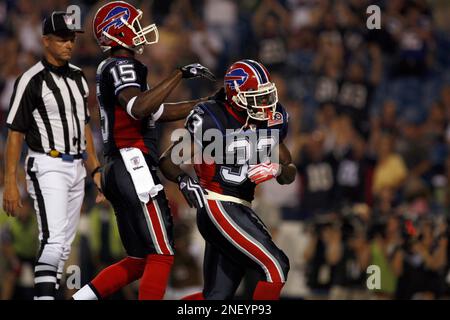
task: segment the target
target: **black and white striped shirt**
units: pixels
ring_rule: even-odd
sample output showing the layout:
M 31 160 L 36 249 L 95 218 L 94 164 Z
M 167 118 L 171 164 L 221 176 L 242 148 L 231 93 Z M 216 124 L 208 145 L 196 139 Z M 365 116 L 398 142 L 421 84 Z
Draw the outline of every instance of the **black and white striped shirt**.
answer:
M 25 133 L 25 137 L 28 147 L 34 151 L 46 153 L 56 150 L 62 153 L 75 155 L 81 153 L 86 149 L 85 130 L 85 125 L 89 120 L 89 112 L 87 107 L 88 87 L 87 82 L 81 69 L 71 64 L 61 67 L 53 66 L 43 59 L 25 72 L 15 82 L 13 94 L 11 98 L 9 113 L 7 119 L 7 124 L 10 129 Z

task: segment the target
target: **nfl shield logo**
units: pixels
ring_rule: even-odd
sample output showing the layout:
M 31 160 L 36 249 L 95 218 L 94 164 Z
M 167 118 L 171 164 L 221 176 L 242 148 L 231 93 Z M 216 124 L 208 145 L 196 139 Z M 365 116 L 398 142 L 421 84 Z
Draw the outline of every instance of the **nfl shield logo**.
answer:
M 283 115 L 279 112 L 275 112 L 274 114 L 273 112 L 271 119 L 268 120 L 268 127 L 278 125 L 283 123 Z

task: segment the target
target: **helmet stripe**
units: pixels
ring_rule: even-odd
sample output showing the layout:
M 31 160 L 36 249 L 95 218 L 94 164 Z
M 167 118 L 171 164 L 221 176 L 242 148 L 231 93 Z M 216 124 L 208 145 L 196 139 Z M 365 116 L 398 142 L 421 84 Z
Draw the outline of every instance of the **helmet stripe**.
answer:
M 242 60 L 241 63 L 249 67 L 257 76 L 258 84 L 262 84 L 263 82 L 261 76 L 255 67 L 249 63 L 247 62 L 250 60 Z
M 264 70 L 260 65 L 258 62 L 251 60 L 247 59 L 249 60 L 245 60 L 246 63 L 252 65 L 257 71 L 258 72 L 261 79 L 262 83 L 266 83 L 269 81 L 267 75 Z
M 261 73 L 263 76 L 263 80 L 265 77 L 266 81 L 267 82 L 271 81 L 269 80 L 269 76 L 267 72 L 265 71 L 267 71 L 263 66 L 261 63 L 254 61 L 255 65 L 260 69 L 262 73 Z

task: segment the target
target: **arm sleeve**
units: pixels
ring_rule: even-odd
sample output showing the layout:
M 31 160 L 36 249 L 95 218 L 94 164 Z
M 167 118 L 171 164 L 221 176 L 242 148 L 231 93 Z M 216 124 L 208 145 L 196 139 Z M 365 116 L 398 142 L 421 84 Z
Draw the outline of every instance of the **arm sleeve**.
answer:
M 37 97 L 36 97 L 32 90 L 33 86 L 29 82 L 24 84 L 21 77 L 16 80 L 14 85 L 14 89 L 13 94 L 10 101 L 10 105 L 7 120 L 7 125 L 11 130 L 19 131 L 24 133 L 28 131 L 28 130 L 31 125 L 33 116 L 32 114 L 36 106 Z

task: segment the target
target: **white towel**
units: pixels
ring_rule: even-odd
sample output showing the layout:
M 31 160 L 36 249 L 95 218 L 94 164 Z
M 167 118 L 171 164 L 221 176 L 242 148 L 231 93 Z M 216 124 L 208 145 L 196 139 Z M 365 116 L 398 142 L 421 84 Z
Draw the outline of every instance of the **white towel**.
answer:
M 150 199 L 150 197 L 155 197 L 163 188 L 162 184 L 155 185 L 154 181 L 146 162 L 142 153 L 140 149 L 134 148 L 121 148 L 120 152 L 128 172 L 129 172 L 131 177 L 137 194 L 140 200 L 141 201 L 146 204 Z

